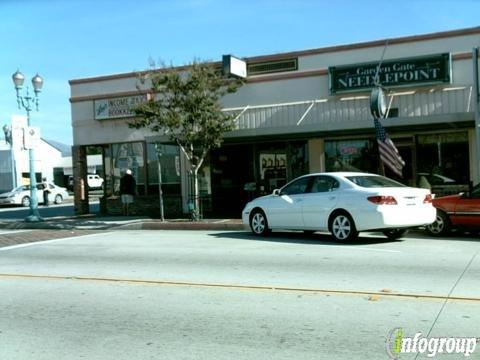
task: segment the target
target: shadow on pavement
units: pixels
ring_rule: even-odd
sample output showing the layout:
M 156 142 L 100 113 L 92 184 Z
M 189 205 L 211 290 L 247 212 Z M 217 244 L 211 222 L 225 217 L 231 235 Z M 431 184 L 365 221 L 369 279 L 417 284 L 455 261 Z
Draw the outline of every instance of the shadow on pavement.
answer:
M 442 241 L 472 241 L 476 242 L 480 241 L 480 233 L 477 231 L 471 231 L 471 232 L 459 229 L 451 231 L 448 235 L 437 237 L 428 235 L 425 230 L 418 229 L 410 233 L 412 235 L 416 238 L 424 240 Z
M 360 235 L 357 240 L 350 242 L 344 242 L 336 241 L 330 234 L 322 233 L 306 234 L 302 232 L 274 232 L 265 237 L 256 236 L 248 232 L 222 232 L 209 235 L 225 239 L 235 239 L 284 243 L 320 245 L 336 245 L 334 246 L 342 245 L 346 246 L 367 245 L 376 244 L 401 242 L 404 239 L 394 240 L 390 240 L 379 234 L 378 237 L 362 236 Z
M 40 216 L 47 220 L 51 218 L 62 216 L 67 217 L 72 217 L 75 215 L 73 203 L 69 202 L 65 202 L 59 205 L 53 204 L 49 206 L 39 205 L 38 210 Z M 26 218 L 30 213 L 30 209 L 26 207 L 16 206 L 2 206 L 0 209 L 0 219 L 18 220 L 22 220 Z M 90 203 L 90 213 L 99 213 L 99 203 Z

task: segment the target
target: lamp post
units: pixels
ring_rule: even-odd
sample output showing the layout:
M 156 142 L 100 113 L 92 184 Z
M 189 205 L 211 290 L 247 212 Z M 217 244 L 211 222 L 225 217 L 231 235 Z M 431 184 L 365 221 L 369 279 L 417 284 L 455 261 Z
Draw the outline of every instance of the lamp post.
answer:
M 20 110 L 23 106 L 27 113 L 27 123 L 30 128 L 30 113 L 34 104 L 37 112 L 38 110 L 39 101 L 38 96 L 40 92 L 43 84 L 43 79 L 37 74 L 31 79 L 34 92 L 34 97 L 29 95 L 29 88 L 27 87 L 25 96 L 20 95 L 20 90 L 22 90 L 25 77 L 18 69 L 12 76 L 16 91 L 18 107 Z M 30 146 L 29 153 L 30 199 L 30 213 L 25 220 L 27 222 L 36 222 L 43 221 L 38 211 L 37 188 L 35 169 L 34 149 Z

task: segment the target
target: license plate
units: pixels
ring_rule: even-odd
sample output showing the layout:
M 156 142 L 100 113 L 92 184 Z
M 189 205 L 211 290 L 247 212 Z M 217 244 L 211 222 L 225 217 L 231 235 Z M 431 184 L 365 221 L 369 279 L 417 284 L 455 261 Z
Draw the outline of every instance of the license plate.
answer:
M 411 206 L 416 205 L 416 200 L 415 202 L 416 198 L 414 197 L 405 197 L 407 198 L 403 198 L 405 199 L 405 203 L 407 206 Z

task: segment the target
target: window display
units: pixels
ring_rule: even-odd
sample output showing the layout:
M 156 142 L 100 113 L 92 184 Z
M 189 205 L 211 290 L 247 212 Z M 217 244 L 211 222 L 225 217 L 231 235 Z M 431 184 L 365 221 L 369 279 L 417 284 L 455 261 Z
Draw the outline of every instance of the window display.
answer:
M 106 192 L 107 196 L 119 194 L 120 179 L 127 169 L 130 169 L 136 181 L 138 195 L 145 195 L 145 177 L 144 154 L 144 143 L 140 142 L 133 143 L 112 144 L 105 149 L 105 162 Z
M 356 139 L 354 140 L 339 140 L 325 141 L 325 161 L 326 171 L 356 171 L 374 173 L 378 173 L 378 159 L 376 153 L 377 152 L 373 139 Z
M 428 180 L 432 182 L 431 185 L 446 185 L 455 183 L 460 184 L 468 184 L 469 180 L 469 149 L 467 132 L 458 132 L 455 133 L 417 135 L 417 176 L 422 175 Z
M 180 170 L 180 150 L 178 146 L 162 144 L 159 147 L 161 161 L 162 183 L 162 191 L 167 194 L 174 193 L 178 195 L 180 194 L 180 185 L 181 181 Z M 157 150 L 154 143 L 147 143 L 148 181 L 149 189 L 148 190 L 149 194 L 158 194 L 158 165 Z

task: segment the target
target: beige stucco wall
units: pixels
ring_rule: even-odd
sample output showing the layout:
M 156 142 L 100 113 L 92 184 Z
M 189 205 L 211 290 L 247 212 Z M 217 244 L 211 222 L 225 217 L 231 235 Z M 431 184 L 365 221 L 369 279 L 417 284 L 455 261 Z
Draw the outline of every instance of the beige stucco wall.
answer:
M 147 136 L 153 135 L 147 130 L 136 130 L 128 128 L 128 120 L 123 119 L 101 120 L 94 120 L 94 98 L 132 95 L 136 94 L 138 81 L 135 72 L 123 76 L 86 79 L 79 81 L 73 81 L 71 85 L 72 109 L 72 125 L 75 145 L 88 145 L 142 140 Z M 317 99 L 328 98 L 330 102 L 339 101 L 343 95 L 333 96 L 329 95 L 328 74 L 290 79 L 246 83 L 237 93 L 227 96 L 222 100 L 225 108 L 284 103 Z M 471 52 L 472 47 L 478 45 L 478 34 L 402 43 L 391 45 L 386 48 L 385 59 L 393 59 L 448 52 L 452 54 Z M 376 61 L 380 59 L 384 46 L 376 46 L 317 54 L 300 56 L 298 73 L 316 70 L 325 70 L 330 66 Z M 453 81 L 455 85 L 472 86 L 472 61 L 468 59 L 453 60 Z M 291 130 L 285 129 L 284 133 L 291 133 Z M 260 78 L 269 76 L 256 76 Z
M 385 60 L 443 53 L 449 52 L 453 54 L 471 51 L 473 46 L 478 46 L 479 34 L 470 35 L 413 42 L 406 42 L 401 44 L 387 45 L 384 57 Z M 357 50 L 356 49 L 303 57 L 299 59 L 299 65 L 301 70 L 312 70 L 320 68 L 327 68 L 330 66 L 337 66 L 358 63 L 378 61 L 381 57 L 386 44 L 383 43 L 378 46 L 365 48 Z

